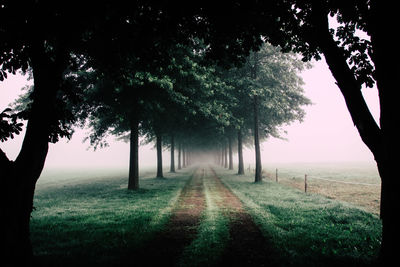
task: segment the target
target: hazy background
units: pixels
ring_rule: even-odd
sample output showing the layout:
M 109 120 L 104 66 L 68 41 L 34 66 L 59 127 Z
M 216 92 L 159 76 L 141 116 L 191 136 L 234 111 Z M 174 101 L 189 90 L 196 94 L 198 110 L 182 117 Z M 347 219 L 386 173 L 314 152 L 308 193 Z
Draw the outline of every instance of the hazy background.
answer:
M 302 123 L 297 122 L 281 128 L 287 133 L 284 140 L 272 138 L 262 144 L 262 160 L 265 164 L 322 162 L 326 163 L 345 162 L 364 162 L 372 166 L 375 164 L 371 153 L 362 142 L 346 108 L 344 100 L 324 60 L 313 63 L 313 68 L 302 72 L 305 94 L 314 104 L 306 107 L 306 117 Z M 82 143 L 82 139 L 86 136 L 87 130 L 77 129 L 74 135 L 70 141 L 63 139 L 55 144 L 51 143 L 46 163 L 46 168 L 99 168 L 128 168 L 129 144 L 121 141 L 114 141 L 114 137 L 110 137 L 110 147 L 94 151 L 89 148 L 89 143 Z M 21 92 L 21 88 L 31 82 L 21 75 L 9 75 L 8 79 L 0 83 L 0 111 L 4 110 Z M 14 159 L 18 154 L 24 134 L 22 134 L 13 139 L 0 144 L 0 148 L 5 152 L 10 159 Z M 154 166 L 156 162 L 156 151 L 151 144 L 140 147 L 140 166 Z M 363 89 L 363 93 L 376 120 L 379 118 L 379 106 L 376 88 Z M 254 162 L 254 152 L 250 149 L 244 151 L 246 165 Z M 169 151 L 165 151 L 163 157 L 164 168 L 169 166 Z

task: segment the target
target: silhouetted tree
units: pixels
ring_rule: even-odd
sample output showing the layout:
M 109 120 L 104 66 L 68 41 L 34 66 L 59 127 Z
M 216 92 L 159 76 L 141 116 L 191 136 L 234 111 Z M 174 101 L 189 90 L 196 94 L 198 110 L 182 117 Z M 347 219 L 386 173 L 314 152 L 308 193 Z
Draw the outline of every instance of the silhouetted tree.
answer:
M 397 78 L 399 56 L 390 49 L 393 37 L 388 31 L 392 25 L 396 25 L 396 9 L 388 3 L 381 1 L 355 0 L 346 1 L 340 0 L 335 1 L 325 0 L 298 0 L 290 1 L 277 0 L 257 3 L 260 12 L 258 17 L 260 30 L 267 40 L 276 45 L 280 45 L 286 51 L 291 50 L 302 53 L 304 60 L 320 59 L 322 54 L 343 96 L 354 124 L 357 129 L 362 140 L 374 156 L 382 182 L 381 193 L 381 217 L 383 225 L 381 255 L 382 260 L 389 264 L 397 259 L 397 244 L 400 237 L 400 229 L 396 226 L 397 192 L 400 182 L 397 176 L 397 154 L 400 146 L 397 134 L 397 127 L 398 123 L 396 89 L 398 85 Z M 379 126 L 371 114 L 365 101 L 361 91 L 363 87 L 372 87 L 375 83 L 379 94 L 380 112 Z M 278 27 L 270 27 L 274 17 Z M 368 37 L 364 38 L 359 36 L 358 32 L 364 32 Z M 333 26 L 331 22 L 337 20 L 337 27 Z

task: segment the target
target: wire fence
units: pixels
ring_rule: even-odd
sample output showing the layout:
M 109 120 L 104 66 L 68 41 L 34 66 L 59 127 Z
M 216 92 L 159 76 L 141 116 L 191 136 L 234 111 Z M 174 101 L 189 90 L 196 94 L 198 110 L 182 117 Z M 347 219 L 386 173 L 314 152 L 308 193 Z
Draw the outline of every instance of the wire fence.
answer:
M 332 182 L 346 184 L 358 185 L 375 186 L 380 186 L 382 185 L 377 183 L 375 184 L 367 183 L 357 182 L 345 181 L 341 181 L 330 179 L 323 178 L 319 178 L 311 176 L 312 177 L 307 177 L 309 178 L 318 180 L 322 180 Z
M 342 181 L 340 180 L 323 178 L 314 176 L 315 175 L 310 176 L 309 174 L 305 173 L 304 175 L 305 179 L 319 180 L 324 181 L 336 183 L 346 184 L 355 185 L 375 186 L 381 187 L 380 186 L 382 185 L 379 183 L 368 183 L 364 182 L 348 181 Z M 275 175 L 274 175 L 270 172 L 263 170 L 263 175 L 272 180 L 276 180 L 274 181 L 278 182 L 278 174 L 278 169 L 275 170 Z M 295 178 L 295 177 L 290 178 L 283 176 L 281 177 L 279 177 L 280 178 L 287 179 L 291 179 Z M 254 169 L 250 170 L 252 169 L 248 168 L 248 171 L 250 171 L 254 172 Z M 288 176 L 287 173 L 286 176 Z M 298 174 L 297 177 L 298 179 Z

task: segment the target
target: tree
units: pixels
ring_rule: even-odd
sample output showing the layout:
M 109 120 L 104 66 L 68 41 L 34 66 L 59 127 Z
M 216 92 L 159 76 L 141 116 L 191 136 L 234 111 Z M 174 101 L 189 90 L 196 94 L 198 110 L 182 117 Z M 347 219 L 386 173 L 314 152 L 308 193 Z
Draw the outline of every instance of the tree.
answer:
M 229 134 L 228 139 L 228 147 L 229 163 L 229 168 L 227 169 L 232 170 L 233 170 L 233 157 L 232 142 L 232 138 Z
M 128 189 L 135 190 L 139 188 L 139 148 L 140 122 L 143 118 L 143 101 L 140 101 L 141 96 L 139 86 L 142 81 L 139 79 L 119 77 L 118 82 L 113 81 L 103 74 L 93 71 L 85 73 L 89 73 L 90 79 L 85 81 L 79 80 L 79 84 L 86 84 L 86 88 L 83 103 L 79 112 L 79 117 L 81 121 L 81 126 L 91 128 L 92 131 L 88 138 L 95 150 L 99 147 L 103 147 L 108 145 L 104 139 L 109 135 L 114 135 L 121 139 L 129 142 L 130 147 L 128 185 Z
M 260 33 L 266 36 L 267 40 L 274 44 L 279 44 L 285 50 L 292 50 L 301 53 L 305 60 L 318 59 L 323 55 L 344 98 L 353 122 L 359 133 L 362 140 L 374 156 L 382 182 L 381 195 L 381 216 L 383 227 L 382 236 L 381 259 L 388 264 L 397 258 L 397 243 L 400 237 L 400 231 L 396 225 L 397 195 L 396 189 L 399 185 L 400 181 L 397 177 L 397 154 L 399 146 L 396 129 L 398 124 L 396 96 L 397 81 L 396 76 L 398 69 L 397 63 L 398 55 L 391 50 L 392 35 L 387 33 L 386 29 L 392 25 L 396 25 L 396 11 L 389 5 L 381 1 L 356 0 L 346 1 L 320 1 L 316 0 L 300 1 L 278 1 L 262 3 L 258 7 L 261 11 L 259 19 L 261 28 Z M 378 89 L 381 112 L 379 125 L 375 122 L 361 93 L 363 87 L 372 87 L 375 83 Z M 278 28 L 269 26 L 273 16 L 279 24 Z M 365 33 L 370 38 L 361 38 L 356 34 L 361 31 Z M 336 19 L 339 24 L 337 28 L 331 26 L 330 21 Z
M 252 52 L 245 63 L 242 67 L 231 70 L 227 77 L 237 90 L 233 92 L 237 98 L 236 104 L 232 106 L 233 117 L 236 122 L 236 126 L 239 130 L 238 137 L 238 143 L 242 144 L 242 137 L 243 129 L 252 129 L 254 138 L 255 155 L 256 163 L 255 182 L 260 182 L 262 179 L 262 173 L 260 143 L 260 138 L 265 138 L 269 136 L 280 137 L 278 127 L 283 124 L 287 124 L 295 120 L 301 120 L 304 116 L 304 112 L 301 107 L 311 102 L 303 96 L 302 81 L 298 74 L 306 66 L 292 53 L 282 53 L 279 48 L 266 43 L 259 52 Z M 244 171 L 242 166 L 239 165 L 241 174 Z M 241 165 L 243 160 L 239 158 Z M 241 147 L 237 150 L 241 151 Z
M 243 152 L 243 142 L 242 133 L 241 129 L 238 129 L 237 133 L 238 147 L 238 175 L 243 175 L 244 173 L 244 169 Z
M 15 161 L 9 160 L 3 151 L 0 151 L 0 166 L 4 192 L 1 196 L 3 218 L 3 225 L 1 229 L 3 240 L 2 260 L 7 264 L 26 265 L 32 258 L 32 251 L 29 236 L 29 224 L 30 216 L 33 206 L 33 197 L 35 186 L 43 168 L 48 150 L 48 142 L 56 142 L 61 137 L 67 137 L 71 135 L 70 127 L 74 120 L 65 104 L 65 99 L 75 98 L 77 92 L 65 85 L 66 72 L 75 66 L 76 61 L 72 53 L 81 44 L 82 36 L 90 26 L 82 22 L 92 20 L 95 15 L 84 8 L 75 11 L 74 4 L 56 3 L 48 1 L 26 1 L 22 6 L 14 1 L 0 1 L 0 37 L 2 41 L 0 45 L 0 81 L 7 77 L 7 72 L 14 73 L 18 70 L 26 71 L 31 70 L 34 81 L 34 89 L 32 95 L 32 102 L 29 106 L 29 111 L 22 115 L 28 120 L 24 139 L 20 152 Z M 16 133 L 16 127 L 9 127 L 6 131 Z

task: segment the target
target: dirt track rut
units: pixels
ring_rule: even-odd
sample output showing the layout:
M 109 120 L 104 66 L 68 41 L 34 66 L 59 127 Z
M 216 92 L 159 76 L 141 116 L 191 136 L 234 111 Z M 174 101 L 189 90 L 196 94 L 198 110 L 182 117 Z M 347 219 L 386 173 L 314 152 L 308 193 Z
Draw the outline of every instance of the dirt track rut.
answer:
M 224 215 L 229 219 L 229 227 L 230 241 L 220 262 L 220 266 L 271 266 L 272 264 L 270 257 L 272 252 L 270 249 L 267 241 L 258 227 L 253 220 L 251 216 L 245 209 L 239 198 L 229 189 L 225 186 L 217 175 L 214 169 L 210 168 L 208 178 L 211 179 L 214 185 L 212 188 L 220 195 L 219 207 L 223 210 Z

